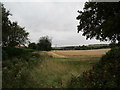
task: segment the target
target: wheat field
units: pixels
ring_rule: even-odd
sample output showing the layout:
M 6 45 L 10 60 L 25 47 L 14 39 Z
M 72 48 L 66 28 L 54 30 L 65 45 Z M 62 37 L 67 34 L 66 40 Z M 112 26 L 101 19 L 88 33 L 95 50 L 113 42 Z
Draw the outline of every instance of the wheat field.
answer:
M 81 60 L 79 61 L 83 60 L 87 60 L 99 58 L 111 49 L 97 49 L 95 50 L 60 50 L 56 51 L 58 50 L 54 51 L 51 51 L 47 52 L 48 54 L 54 57 L 59 57 L 64 58 L 67 57 L 65 58 L 69 57 L 67 58 L 73 58 L 73 59 L 78 61 Z

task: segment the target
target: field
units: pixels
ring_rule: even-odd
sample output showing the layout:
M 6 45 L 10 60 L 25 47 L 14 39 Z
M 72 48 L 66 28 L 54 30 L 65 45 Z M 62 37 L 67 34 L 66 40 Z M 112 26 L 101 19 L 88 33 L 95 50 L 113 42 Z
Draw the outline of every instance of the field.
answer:
M 76 60 L 80 61 L 83 60 L 89 60 L 95 58 L 99 58 L 109 50 L 110 49 L 98 49 L 96 50 L 68 50 L 62 51 L 64 50 L 58 51 L 52 51 L 48 52 L 48 54 L 53 56 L 54 57 L 59 57 L 63 58 L 61 57 L 66 58 L 75 58 L 71 60 L 77 61 Z
M 43 88 L 67 88 L 67 85 L 70 80 L 72 76 L 78 76 L 82 74 L 82 72 L 90 69 L 92 65 L 96 64 L 99 60 L 101 56 L 105 54 L 106 52 L 110 50 L 111 49 L 100 49 L 96 50 L 74 50 L 56 51 L 42 52 L 38 52 L 41 54 L 46 56 L 45 60 L 40 64 L 39 64 L 31 71 L 31 75 L 36 84 L 37 85 L 32 87 Z
M 98 63 L 102 55 L 103 55 L 108 51 L 111 49 L 97 49 L 95 50 L 75 50 L 49 51 L 41 51 L 31 52 L 20 55 L 19 55 L 8 60 L 3 61 L 2 64 L 3 77 L 2 82 L 3 88 L 43 88 L 68 88 L 70 82 L 72 77 L 77 77 L 81 75 L 82 73 L 83 72 L 88 70 L 91 69 L 94 64 Z

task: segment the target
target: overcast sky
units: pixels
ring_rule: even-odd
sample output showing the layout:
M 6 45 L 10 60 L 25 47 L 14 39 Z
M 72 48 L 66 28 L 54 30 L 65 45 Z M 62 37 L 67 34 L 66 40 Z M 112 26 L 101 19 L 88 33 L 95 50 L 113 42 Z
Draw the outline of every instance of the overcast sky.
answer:
M 66 46 L 77 45 L 96 44 L 100 43 L 103 44 L 103 43 L 105 44 L 109 42 L 101 42 L 97 40 L 94 39 L 90 40 L 86 40 L 86 39 L 83 35 L 82 37 L 82 32 L 78 33 L 77 32 L 77 26 L 79 22 L 76 18 L 78 15 L 78 10 L 82 10 L 84 5 L 84 2 L 5 2 L 4 4 L 7 9 L 11 11 L 12 16 L 10 16 L 11 21 L 17 21 L 20 26 L 25 27 L 25 30 L 30 33 L 29 36 L 31 42 L 38 42 L 38 40 L 40 37 L 48 35 L 52 40 L 52 45 L 55 46 Z

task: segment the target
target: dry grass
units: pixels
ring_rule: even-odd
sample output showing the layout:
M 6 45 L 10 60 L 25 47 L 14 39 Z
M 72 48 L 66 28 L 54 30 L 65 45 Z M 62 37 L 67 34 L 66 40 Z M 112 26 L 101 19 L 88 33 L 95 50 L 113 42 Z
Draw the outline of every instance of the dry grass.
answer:
M 99 58 L 103 55 L 108 51 L 111 49 L 97 49 L 95 50 L 66 50 L 52 51 L 48 52 L 48 54 L 53 56 L 54 57 L 63 57 L 61 58 L 65 57 L 68 58 L 66 57 L 70 58 L 68 57 L 73 58 L 71 59 L 75 61 L 88 60 L 92 60 L 90 59 L 94 60 Z
M 67 62 L 66 60 L 66 62 L 58 60 L 48 59 L 46 60 L 39 65 L 33 69 L 32 74 L 33 77 L 36 82 L 37 84 L 38 82 L 38 86 L 36 86 L 40 88 L 40 87 L 44 88 L 48 87 L 46 88 L 54 88 L 52 87 L 59 88 L 63 87 L 65 88 L 67 87 L 67 83 L 70 79 L 72 75 L 77 76 L 83 72 L 84 71 L 90 69 L 91 66 L 86 63 L 78 62 Z
M 31 74 L 33 78 L 36 82 L 37 86 L 34 87 L 43 88 L 60 88 L 62 87 L 67 88 L 67 83 L 70 79 L 72 75 L 77 76 L 81 74 L 82 74 L 82 72 L 90 69 L 93 64 L 97 63 L 102 55 L 106 53 L 109 49 L 101 49 L 99 50 L 77 50 L 57 51 L 53 51 L 47 52 L 47 54 L 46 53 L 46 52 L 41 53 L 41 54 L 46 56 L 45 60 L 41 64 L 37 66 L 32 70 Z M 52 57 L 51 57 L 47 55 L 48 54 L 54 56 Z
M 111 49 L 97 49 L 95 50 L 66 50 L 52 51 L 49 52 L 47 53 L 51 53 L 51 55 L 55 56 L 59 57 L 57 56 L 62 57 L 71 57 L 76 56 L 74 57 L 79 56 L 100 56 L 104 54 L 109 50 Z

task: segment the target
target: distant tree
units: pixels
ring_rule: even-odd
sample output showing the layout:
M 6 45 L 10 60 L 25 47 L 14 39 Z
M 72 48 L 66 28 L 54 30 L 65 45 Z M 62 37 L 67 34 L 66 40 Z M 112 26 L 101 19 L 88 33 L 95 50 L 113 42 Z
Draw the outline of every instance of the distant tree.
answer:
M 43 36 L 45 37 L 40 37 L 39 41 L 37 45 L 37 49 L 39 50 L 46 51 L 50 51 L 52 49 L 51 44 L 52 46 L 51 42 L 51 38 L 50 40 L 48 36 Z
M 86 36 L 86 39 L 90 38 L 91 39 L 95 37 L 97 39 L 101 41 L 110 41 L 116 43 L 114 42 L 118 42 L 119 45 L 120 43 L 120 2 L 86 2 L 84 6 L 84 7 L 83 11 L 78 11 L 79 15 L 78 14 L 77 20 L 79 20 L 80 21 L 78 27 L 78 32 L 81 31 L 83 32 L 83 36 Z
M 31 49 L 37 49 L 37 44 L 33 43 L 31 43 L 27 46 Z
M 28 38 L 29 33 L 25 31 L 23 27 L 19 26 L 17 22 L 11 22 L 8 17 L 9 16 L 11 15 L 9 11 L 5 10 L 7 9 L 3 7 L 5 6 L 2 5 L 2 40 L 3 46 L 9 46 L 13 47 L 17 45 L 24 45 L 26 42 L 27 44 Z

